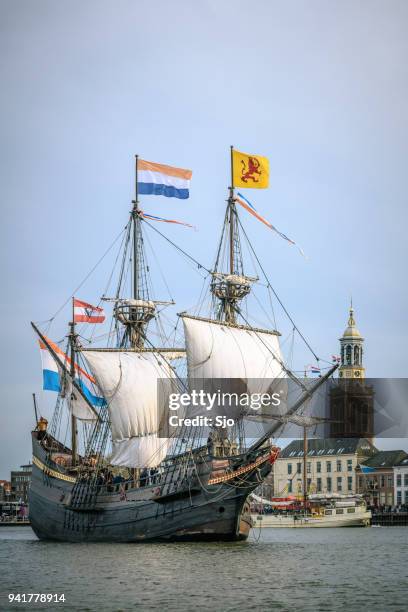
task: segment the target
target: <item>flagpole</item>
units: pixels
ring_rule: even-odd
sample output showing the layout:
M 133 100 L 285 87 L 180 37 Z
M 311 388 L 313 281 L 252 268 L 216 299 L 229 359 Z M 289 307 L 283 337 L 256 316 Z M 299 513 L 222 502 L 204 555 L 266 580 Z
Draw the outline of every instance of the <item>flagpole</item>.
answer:
M 234 184 L 233 161 L 233 144 L 230 147 L 230 155 L 231 177 L 231 181 L 229 195 L 229 210 L 230 232 L 230 274 L 234 274 L 234 212 L 235 214 L 234 205 Z
M 138 155 L 135 155 L 135 197 L 133 211 L 133 270 L 133 295 L 134 299 L 138 299 L 138 294 L 139 290 L 138 285 L 138 268 L 139 264 L 138 259 L 138 245 L 139 235 L 138 196 Z

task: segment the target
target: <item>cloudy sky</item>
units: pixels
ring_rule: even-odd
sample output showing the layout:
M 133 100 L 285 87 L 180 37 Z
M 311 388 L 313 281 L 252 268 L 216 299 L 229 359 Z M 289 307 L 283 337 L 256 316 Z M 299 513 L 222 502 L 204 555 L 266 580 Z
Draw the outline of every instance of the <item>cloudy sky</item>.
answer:
M 41 375 L 38 351 L 29 322 L 48 319 L 63 303 L 125 225 L 133 193 L 133 157 L 136 152 L 148 160 L 194 169 L 189 201 L 149 197 L 142 204 L 152 214 L 183 219 L 199 227 L 197 232 L 174 226 L 159 227 L 207 266 L 212 262 L 224 211 L 228 174 L 229 145 L 270 158 L 270 189 L 247 192 L 261 214 L 302 245 L 308 260 L 251 217 L 241 217 L 276 290 L 319 355 L 326 357 L 338 351 L 338 338 L 346 324 L 349 299 L 352 294 L 359 326 L 366 340 L 365 364 L 368 376 L 406 376 L 407 312 L 406 267 L 407 261 L 407 172 L 408 4 L 404 1 L 248 1 L 234 0 L 114 1 L 40 0 L 33 2 L 3 0 L 0 4 L 1 126 L 0 159 L 2 296 L 1 303 L 1 340 L 0 479 L 31 457 L 29 432 L 33 424 L 31 392 L 37 392 L 42 411 L 48 414 L 49 400 L 41 390 Z M 198 300 L 202 279 L 175 254 L 158 244 L 156 250 L 178 304 L 176 312 L 190 307 Z M 110 258 L 82 288 L 80 297 L 91 301 L 100 298 L 111 262 Z M 65 308 L 51 329 L 55 340 L 63 337 L 69 313 Z M 310 361 L 301 345 L 295 355 L 298 365 Z M 278 322 L 284 337 L 291 327 L 278 311 Z

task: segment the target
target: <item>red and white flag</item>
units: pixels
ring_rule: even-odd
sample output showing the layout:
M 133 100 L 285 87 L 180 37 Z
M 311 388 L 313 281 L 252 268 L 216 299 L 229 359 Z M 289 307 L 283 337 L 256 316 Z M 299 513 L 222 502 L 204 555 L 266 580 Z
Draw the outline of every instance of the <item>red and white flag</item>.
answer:
M 94 306 L 90 304 L 74 298 L 73 302 L 74 312 L 74 323 L 103 323 L 105 320 L 105 313 L 103 308 Z

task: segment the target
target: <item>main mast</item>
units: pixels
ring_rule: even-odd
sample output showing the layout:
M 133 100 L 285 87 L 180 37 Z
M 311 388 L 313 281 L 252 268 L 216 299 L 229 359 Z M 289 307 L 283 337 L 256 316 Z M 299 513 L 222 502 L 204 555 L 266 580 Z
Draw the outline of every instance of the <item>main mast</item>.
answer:
M 244 275 L 242 258 L 237 221 L 237 214 L 234 195 L 234 149 L 231 144 L 230 151 L 230 167 L 231 173 L 227 209 L 224 228 L 219 249 L 211 286 L 211 290 L 214 296 L 220 300 L 221 307 L 218 315 L 220 319 L 224 319 L 228 323 L 233 324 L 237 324 L 237 304 L 251 291 L 251 281 L 256 279 L 250 279 Z M 226 234 L 227 227 L 228 225 L 228 246 L 229 260 L 227 265 L 228 273 L 217 269 L 220 264 L 219 258 L 222 248 L 222 243 Z

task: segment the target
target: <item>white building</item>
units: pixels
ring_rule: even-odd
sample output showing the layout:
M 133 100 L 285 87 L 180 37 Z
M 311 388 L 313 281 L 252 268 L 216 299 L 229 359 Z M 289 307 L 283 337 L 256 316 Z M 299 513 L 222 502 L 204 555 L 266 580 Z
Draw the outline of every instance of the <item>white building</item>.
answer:
M 395 465 L 393 469 L 394 473 L 394 505 L 399 506 L 402 504 L 408 505 L 408 457 L 405 457 Z
M 306 472 L 307 482 L 307 493 L 327 493 L 354 494 L 356 490 L 356 478 L 355 469 L 360 462 L 377 452 L 375 448 L 366 438 L 329 439 L 308 439 L 307 444 Z M 303 495 L 303 440 L 295 440 L 282 450 L 278 459 L 274 465 L 274 496 L 297 495 Z

